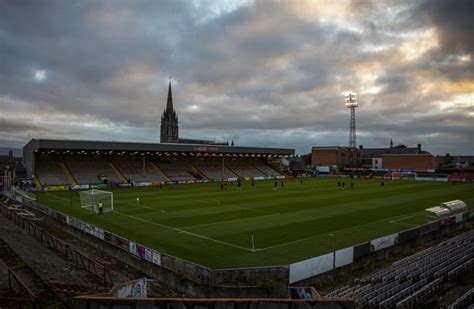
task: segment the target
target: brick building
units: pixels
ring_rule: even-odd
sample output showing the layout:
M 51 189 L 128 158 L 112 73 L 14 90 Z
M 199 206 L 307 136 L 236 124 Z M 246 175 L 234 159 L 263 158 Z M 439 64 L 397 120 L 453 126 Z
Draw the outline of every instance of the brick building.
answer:
M 433 155 L 429 154 L 383 154 L 382 157 L 382 168 L 391 169 L 413 169 L 419 171 L 423 171 L 436 169 L 438 166 L 438 161 Z
M 360 147 L 363 156 L 362 161 L 362 167 L 375 169 L 379 168 L 390 169 L 410 169 L 424 171 L 434 169 L 438 167 L 438 160 L 428 152 L 421 149 L 421 144 L 418 144 L 417 147 L 393 146 L 391 142 L 390 148 L 366 148 Z
M 336 166 L 340 168 L 347 167 L 357 167 L 361 166 L 362 158 L 362 152 L 360 149 L 347 147 L 331 146 L 333 147 L 313 147 L 311 157 L 311 164 L 314 166 Z

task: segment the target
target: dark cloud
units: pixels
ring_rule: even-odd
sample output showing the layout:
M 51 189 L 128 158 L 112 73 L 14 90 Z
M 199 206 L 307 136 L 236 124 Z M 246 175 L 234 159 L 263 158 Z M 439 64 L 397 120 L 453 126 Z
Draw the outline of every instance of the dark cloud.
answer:
M 30 131 L 41 131 L 45 133 L 49 131 L 47 127 L 43 127 L 33 123 L 27 119 L 23 118 L 24 119 L 6 119 L 0 117 L 0 134 L 4 134 L 17 133 L 24 134 Z
M 435 25 L 440 35 L 440 41 L 442 49 L 451 53 L 473 53 L 474 49 L 473 31 L 474 27 L 474 20 L 472 15 L 474 11 L 474 2 L 470 0 L 449 1 L 441 0 L 425 0 L 413 10 L 413 19 Z
M 439 46 L 426 57 L 422 63 L 425 69 L 430 69 L 453 81 L 466 80 L 474 80 L 474 74 L 474 42 L 473 38 L 474 20 L 473 16 L 474 8 L 474 2 L 469 0 L 451 1 L 438 0 L 430 1 L 426 0 L 415 7 L 412 11 L 410 22 L 420 27 L 425 27 L 430 24 L 436 28 L 439 39 Z M 459 57 L 469 56 L 471 61 L 463 63 L 459 61 Z
M 157 141 L 160 115 L 165 105 L 168 76 L 172 74 L 175 104 L 180 118 L 182 135 L 191 138 L 234 140 L 239 144 L 295 147 L 298 152 L 308 152 L 312 145 L 345 145 L 348 138 L 348 112 L 344 106 L 344 91 L 359 91 L 360 106 L 357 112 L 359 142 L 369 146 L 379 146 L 392 138 L 410 146 L 422 142 L 428 150 L 444 153 L 453 147 L 465 153 L 473 153 L 472 129 L 473 107 L 457 97 L 472 93 L 473 76 L 472 1 L 355 1 L 348 6 L 330 10 L 330 5 L 309 2 L 308 6 L 319 4 L 319 8 L 313 12 L 296 8 L 303 1 L 262 1 L 229 7 L 220 2 L 195 6 L 192 1 L 81 1 L 39 0 L 35 1 L 1 1 L 0 6 L 0 127 L 0 139 L 21 146 L 27 139 L 25 132 L 33 131 L 35 137 L 88 138 L 96 139 Z M 400 48 L 405 44 L 416 52 L 417 33 L 433 28 L 439 42 L 408 61 Z M 34 73 L 44 69 L 45 80 L 34 80 Z M 439 102 L 449 103 L 443 109 Z M 434 92 L 439 83 L 444 87 Z

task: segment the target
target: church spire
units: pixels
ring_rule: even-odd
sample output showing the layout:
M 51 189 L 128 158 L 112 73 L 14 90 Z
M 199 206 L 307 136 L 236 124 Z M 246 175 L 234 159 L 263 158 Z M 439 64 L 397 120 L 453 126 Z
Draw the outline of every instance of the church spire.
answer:
M 172 96 L 171 81 L 171 77 L 169 77 L 169 84 L 168 95 L 167 102 L 166 111 L 173 111 L 173 101 Z
M 163 143 L 176 143 L 179 141 L 179 137 L 178 118 L 173 106 L 172 92 L 171 85 L 171 78 L 170 76 L 169 84 L 168 95 L 166 107 L 161 117 L 161 121 L 160 142 Z

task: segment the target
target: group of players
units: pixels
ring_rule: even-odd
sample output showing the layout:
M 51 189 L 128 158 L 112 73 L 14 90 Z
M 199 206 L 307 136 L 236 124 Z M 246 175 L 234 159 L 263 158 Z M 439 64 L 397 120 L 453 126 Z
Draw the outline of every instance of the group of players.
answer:
M 228 182 L 221 182 L 220 187 L 221 190 L 227 190 L 228 184 Z M 240 179 L 237 179 L 237 185 L 236 185 L 239 190 L 241 187 L 241 183 Z M 251 186 L 254 187 L 255 187 L 255 181 L 256 180 L 252 179 L 252 183 Z M 233 180 L 232 182 L 231 180 L 230 183 L 233 187 L 234 183 Z
M 337 186 L 342 188 L 343 190 L 345 187 L 345 182 L 338 181 L 338 182 Z M 352 189 L 354 188 L 354 184 L 352 180 L 351 180 L 350 184 L 350 188 Z M 381 181 L 381 187 L 384 188 L 385 186 L 385 185 L 384 181 Z
M 220 189 L 223 190 L 227 190 L 228 186 L 228 182 L 223 180 L 220 184 Z M 343 189 L 344 189 L 346 185 L 344 181 L 338 181 L 337 186 Z M 242 185 L 240 179 L 237 179 L 236 184 L 237 189 L 240 189 Z M 279 182 L 280 181 L 275 181 L 274 184 L 274 188 L 272 189 L 276 190 L 278 188 Z M 280 183 L 280 187 L 283 188 L 285 187 L 285 182 L 282 180 Z M 251 186 L 252 188 L 255 187 L 255 181 L 256 180 L 252 179 Z M 354 187 L 354 183 L 351 179 L 350 186 L 352 190 Z M 384 181 L 381 181 L 381 187 L 384 189 L 385 185 Z M 303 184 L 303 180 L 301 177 L 300 182 L 301 187 Z M 233 186 L 235 182 L 231 181 L 230 180 L 230 185 Z
M 224 181 L 220 183 L 220 189 L 223 190 L 227 190 L 228 186 L 228 182 L 226 181 Z M 237 188 L 240 189 L 242 184 L 240 179 L 237 179 L 236 184 Z M 275 181 L 274 184 L 274 189 L 275 191 L 278 187 L 279 181 Z M 253 178 L 251 181 L 251 186 L 252 188 L 255 187 L 255 181 Z M 285 186 L 285 182 L 282 180 L 280 183 L 281 188 L 284 188 Z M 303 185 L 303 179 L 300 179 L 300 185 Z M 232 186 L 234 185 L 234 181 L 230 181 L 230 185 Z

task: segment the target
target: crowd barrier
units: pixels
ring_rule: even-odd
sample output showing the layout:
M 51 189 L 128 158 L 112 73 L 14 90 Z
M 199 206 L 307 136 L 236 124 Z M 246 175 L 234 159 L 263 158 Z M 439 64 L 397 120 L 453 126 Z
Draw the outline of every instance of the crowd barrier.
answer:
M 74 249 L 68 244 L 53 235 L 26 217 L 21 213 L 18 212 L 19 208 L 8 208 L 2 204 L 0 204 L 0 212 L 2 213 L 20 227 L 28 231 L 29 234 L 47 247 L 56 252 L 66 260 L 74 262 L 75 266 L 88 272 L 103 281 L 104 286 L 113 285 L 113 279 L 107 267 L 100 263 L 88 257 L 82 253 Z M 59 216 L 55 217 L 60 220 L 64 218 Z

